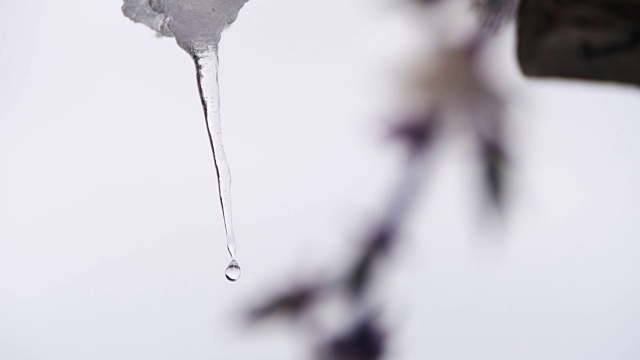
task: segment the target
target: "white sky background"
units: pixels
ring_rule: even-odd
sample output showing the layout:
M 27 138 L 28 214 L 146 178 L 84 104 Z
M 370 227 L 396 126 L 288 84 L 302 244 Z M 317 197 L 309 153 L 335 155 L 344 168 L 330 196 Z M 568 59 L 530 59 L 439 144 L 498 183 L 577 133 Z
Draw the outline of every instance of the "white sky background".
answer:
M 384 141 L 384 122 L 389 116 L 385 87 L 396 70 L 389 60 L 402 61 L 399 49 L 411 39 L 400 12 L 390 5 L 362 0 L 345 1 L 251 0 L 221 40 L 221 80 L 223 131 L 233 177 L 233 207 L 242 280 L 230 285 L 222 273 L 228 261 L 211 160 L 191 59 L 170 39 L 157 39 L 148 28 L 130 21 L 120 14 L 120 1 L 33 1 L 0 2 L 0 253 L 0 360 L 60 359 L 303 359 L 307 348 L 289 327 L 240 328 L 234 318 L 251 302 L 331 267 L 339 268 L 353 244 L 379 212 L 402 159 L 400 148 Z M 459 137 L 440 145 L 429 184 L 403 233 L 403 242 L 388 266 L 386 320 L 394 325 L 390 359 L 640 359 L 640 242 L 640 170 L 639 165 L 640 93 L 629 88 L 521 79 L 511 54 L 499 66 L 517 97 L 514 156 L 515 200 L 499 241 L 482 227 L 472 147 Z M 513 46 L 510 33 L 501 39 L 504 52 Z

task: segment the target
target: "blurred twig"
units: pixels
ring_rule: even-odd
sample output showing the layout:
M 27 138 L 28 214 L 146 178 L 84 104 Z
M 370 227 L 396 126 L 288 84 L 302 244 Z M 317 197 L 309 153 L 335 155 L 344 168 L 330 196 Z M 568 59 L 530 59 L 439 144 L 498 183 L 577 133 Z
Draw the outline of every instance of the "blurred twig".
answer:
M 500 208 L 504 197 L 504 167 L 507 156 L 504 140 L 504 100 L 486 81 L 479 61 L 492 32 L 511 17 L 514 11 L 515 1 L 474 0 L 475 5 L 483 9 L 483 17 L 479 27 L 465 43 L 454 47 L 443 47 L 438 53 L 439 58 L 435 65 L 416 69 L 409 80 L 410 88 L 419 100 L 399 117 L 400 121 L 390 129 L 390 136 L 406 146 L 406 163 L 391 198 L 378 222 L 367 232 L 359 252 L 350 266 L 341 274 L 329 281 L 309 281 L 264 301 L 249 312 L 249 318 L 253 323 L 276 317 L 299 318 L 330 298 L 338 297 L 348 304 L 354 315 L 349 325 L 337 334 L 317 334 L 319 345 L 315 357 L 322 360 L 377 360 L 384 356 L 387 341 L 390 334 L 384 331 L 379 319 L 379 309 L 371 308 L 368 289 L 376 282 L 376 272 L 382 265 L 380 260 L 389 255 L 399 240 L 398 233 L 418 195 L 426 176 L 425 165 L 435 142 L 451 112 L 462 110 L 466 114 L 471 134 L 477 139 L 479 158 L 484 168 L 483 182 L 487 194 L 496 208 Z M 434 1 L 413 0 L 429 7 Z

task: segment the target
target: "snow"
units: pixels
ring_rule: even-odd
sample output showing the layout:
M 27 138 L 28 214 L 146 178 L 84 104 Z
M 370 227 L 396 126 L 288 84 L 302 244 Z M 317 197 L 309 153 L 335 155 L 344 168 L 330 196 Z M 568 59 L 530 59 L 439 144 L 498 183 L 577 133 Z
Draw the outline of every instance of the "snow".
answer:
M 248 0 L 125 0 L 122 8 L 124 15 L 134 21 L 148 26 L 162 36 L 175 37 L 179 45 L 190 54 L 212 48 L 216 49 L 222 32 L 227 25 L 235 21 L 240 10 Z

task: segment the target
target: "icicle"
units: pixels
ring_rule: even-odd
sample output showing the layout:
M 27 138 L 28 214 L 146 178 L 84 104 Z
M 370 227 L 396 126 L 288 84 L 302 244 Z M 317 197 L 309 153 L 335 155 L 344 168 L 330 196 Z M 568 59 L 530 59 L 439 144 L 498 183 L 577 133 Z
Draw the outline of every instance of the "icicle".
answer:
M 219 197 L 224 221 L 228 251 L 231 257 L 231 261 L 226 269 L 225 274 L 228 280 L 235 281 L 239 279 L 241 271 L 236 259 L 236 244 L 232 221 L 230 191 L 231 175 L 222 144 L 218 74 L 218 45 L 223 28 L 236 19 L 238 13 L 247 0 L 125 0 L 122 9 L 125 15 L 134 21 L 142 23 L 157 31 L 160 36 L 175 36 L 178 45 L 190 54 L 195 61 L 198 86 L 203 108 L 218 182 Z
M 219 198 L 222 209 L 227 241 L 227 248 L 232 260 L 239 272 L 239 267 L 235 261 L 236 251 L 236 244 L 232 221 L 230 189 L 231 183 L 231 175 L 222 142 L 220 108 L 218 74 L 218 54 L 215 48 L 197 52 L 192 55 L 196 65 L 197 79 L 199 91 L 203 108 L 218 182 Z

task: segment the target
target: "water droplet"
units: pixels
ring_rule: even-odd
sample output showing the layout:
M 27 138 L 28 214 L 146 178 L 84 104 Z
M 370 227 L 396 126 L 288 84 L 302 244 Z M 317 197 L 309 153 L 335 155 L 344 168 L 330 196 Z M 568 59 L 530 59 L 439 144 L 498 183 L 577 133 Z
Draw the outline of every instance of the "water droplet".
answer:
M 225 271 L 225 275 L 228 280 L 232 282 L 233 282 L 237 281 L 240 277 L 241 273 L 241 269 L 238 264 L 236 260 L 231 260 Z

